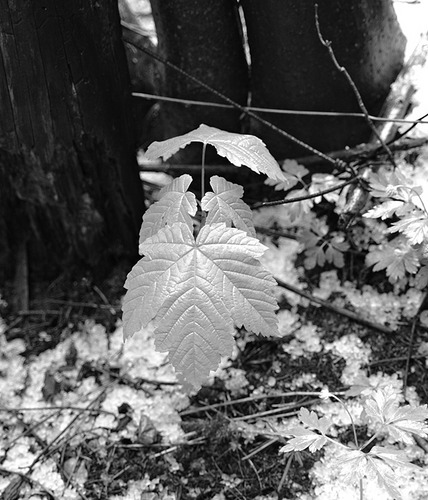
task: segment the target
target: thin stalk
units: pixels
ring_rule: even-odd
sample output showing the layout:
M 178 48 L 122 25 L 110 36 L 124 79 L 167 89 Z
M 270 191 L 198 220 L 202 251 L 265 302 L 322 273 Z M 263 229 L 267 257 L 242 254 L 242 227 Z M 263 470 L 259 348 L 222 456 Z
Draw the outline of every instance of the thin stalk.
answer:
M 203 143 L 202 153 L 201 164 L 201 202 L 203 198 L 205 193 L 205 168 L 206 148 L 207 144 Z M 206 212 L 203 210 L 201 205 L 201 227 L 205 224 L 206 216 Z
M 206 147 L 206 143 L 203 143 L 202 155 L 201 168 L 201 200 L 204 196 L 205 192 L 204 193 L 205 179 L 205 167 Z
M 348 415 L 350 419 L 352 425 L 354 437 L 354 439 L 357 449 L 359 446 L 358 439 L 357 437 L 355 425 L 353 418 L 346 406 L 341 399 L 336 396 L 333 394 L 329 393 L 329 396 L 339 402 L 344 409 Z
M 358 449 L 361 451 L 363 450 L 378 437 L 379 433 L 380 432 L 377 432 L 367 441 Z

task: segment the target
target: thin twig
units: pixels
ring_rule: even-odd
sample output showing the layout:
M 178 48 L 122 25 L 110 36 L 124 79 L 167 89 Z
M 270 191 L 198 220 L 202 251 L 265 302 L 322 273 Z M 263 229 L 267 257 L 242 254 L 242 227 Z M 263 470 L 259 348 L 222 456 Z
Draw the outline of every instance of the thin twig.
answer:
M 315 193 L 302 196 L 295 197 L 287 199 L 287 198 L 280 200 L 265 202 L 258 202 L 252 205 L 250 209 L 257 209 L 263 207 L 273 206 L 293 203 L 310 199 L 316 198 L 325 194 L 333 192 L 356 182 L 359 181 L 359 177 L 357 176 L 327 189 L 319 191 Z
M 252 402 L 265 399 L 278 398 L 288 397 L 303 396 L 315 396 L 319 397 L 319 392 L 289 391 L 291 392 L 283 392 L 275 394 L 264 394 L 260 395 L 250 396 L 243 398 L 228 401 L 204 406 L 197 408 L 193 408 L 180 412 L 181 417 L 203 412 L 206 411 L 228 406 Z M 343 394 L 341 393 L 334 393 L 337 394 Z
M 55 500 L 56 498 L 53 492 L 38 481 L 27 474 L 19 471 L 12 471 L 0 466 L 0 473 L 6 475 L 14 475 L 19 476 L 22 480 L 34 485 L 38 486 L 42 492 L 46 494 L 51 499 Z M 3 499 L 3 494 L 2 497 Z
M 119 310 L 120 306 L 115 307 L 110 305 L 102 304 L 91 303 L 66 300 L 56 299 L 44 298 L 46 299 L 40 299 L 34 300 L 34 302 L 41 303 L 51 303 L 60 304 L 65 306 L 80 307 L 93 308 L 108 309 L 112 309 Z
M 24 407 L 18 408 L 0 407 L 0 412 L 4 411 L 5 412 L 10 412 L 33 411 L 39 411 L 54 410 L 58 412 L 58 413 L 62 411 L 69 410 L 74 410 L 82 412 L 99 413 L 116 416 L 113 412 L 96 408 L 92 409 L 92 408 L 72 406 L 64 406 L 60 407 L 56 406 L 46 406 L 44 407 Z M 51 415 L 48 417 L 50 418 L 53 416 Z
M 242 458 L 243 461 L 248 460 L 252 457 L 278 441 L 279 438 L 271 438 L 266 441 L 259 446 L 248 454 Z
M 25 422 L 20 414 L 20 409 L 12 409 L 1 406 L 0 411 L 5 411 L 13 413 L 15 417 L 19 422 L 22 426 L 24 430 L 23 434 L 18 436 L 10 442 L 8 444 L 7 448 L 10 449 L 16 441 L 28 435 L 32 437 L 41 448 L 46 445 L 45 441 L 35 432 L 35 429 L 51 418 L 53 416 L 50 415 L 42 419 L 42 421 L 35 424 L 31 425 Z
M 334 159 L 329 156 L 281 129 L 273 124 L 234 101 L 222 93 L 208 85 L 204 82 L 183 70 L 183 69 L 170 62 L 156 53 L 137 43 L 131 38 L 125 35 L 127 30 L 136 33 L 141 34 L 138 28 L 123 21 L 122 25 L 125 29 L 125 33 L 123 37 L 124 41 L 132 45 L 176 72 L 184 76 L 201 87 L 207 90 L 232 106 L 236 109 L 250 117 L 296 144 L 325 160 L 340 170 L 344 170 L 348 167 L 343 161 Z
M 255 226 L 255 228 L 256 232 L 267 235 L 277 237 L 281 237 L 289 239 L 296 240 L 297 238 L 296 234 L 290 232 L 284 231 L 274 230 L 272 229 L 259 226 Z
M 400 362 L 408 360 L 408 356 L 402 356 L 400 357 L 390 358 L 373 361 L 366 365 L 370 367 L 383 364 L 388 364 Z M 426 355 L 413 355 L 412 354 L 411 359 L 419 359 L 426 358 Z
M 286 463 L 286 465 L 279 484 L 277 490 L 278 493 L 280 493 L 282 489 L 289 471 L 294 454 L 290 454 Z
M 352 112 L 319 111 L 301 110 L 266 108 L 247 106 L 244 108 L 249 111 L 273 114 L 312 116 L 345 117 L 362 118 L 366 119 L 367 117 L 364 113 Z M 210 101 L 203 101 L 163 96 L 148 93 L 136 92 L 132 92 L 133 96 L 151 100 L 156 100 L 161 101 L 178 103 L 186 105 L 191 105 L 209 107 L 228 109 L 234 109 L 234 107 L 228 104 L 217 103 Z M 415 126 L 419 124 L 428 124 L 424 119 L 427 115 L 416 120 L 382 117 L 368 114 L 369 118 L 375 122 L 386 122 L 408 124 Z
M 330 157 L 343 160 L 348 162 L 358 159 L 369 159 L 378 156 L 382 153 L 382 148 L 377 144 L 364 143 L 355 147 L 331 152 L 327 153 Z M 139 166 L 140 172 L 163 172 L 178 175 L 185 172 L 188 173 L 200 172 L 201 166 L 196 164 L 180 164 L 158 163 L 154 164 L 153 162 L 147 163 L 143 161 Z M 407 138 L 389 143 L 391 151 L 405 151 L 420 147 L 428 143 L 428 137 L 423 137 L 419 138 Z M 234 166 L 230 164 L 211 164 L 205 165 L 205 169 L 210 172 L 223 173 L 228 174 Z M 300 164 L 306 166 L 319 165 L 323 163 L 318 156 L 313 155 L 297 158 L 294 160 Z M 280 159 L 279 164 L 283 163 Z
M 18 312 L 18 316 L 36 316 L 57 315 L 61 315 L 62 313 L 61 311 L 53 310 L 21 310 L 19 311 Z
M 428 113 L 427 113 L 423 115 L 422 115 L 420 119 L 416 120 L 413 124 L 414 125 L 409 126 L 407 129 L 400 133 L 398 133 L 394 139 L 395 142 L 405 136 L 412 130 L 420 123 L 426 123 L 426 122 L 422 120 L 427 117 L 428 117 Z
M 67 425 L 59 434 L 48 443 L 36 457 L 30 465 L 29 470 L 31 471 L 34 467 L 40 460 L 53 446 L 74 424 L 79 418 L 82 413 L 78 413 Z M 104 395 L 106 391 L 108 386 L 103 388 L 98 396 L 91 401 L 87 406 L 88 409 L 100 400 Z
M 256 468 L 254 464 L 250 458 L 248 461 L 254 472 L 258 481 L 260 492 L 262 492 L 263 488 L 261 479 L 259 473 Z
M 93 289 L 99 296 L 104 303 L 104 304 L 110 308 L 110 313 L 115 316 L 116 312 L 114 308 L 108 300 L 104 293 L 102 292 L 98 286 L 94 285 L 93 284 Z
M 293 410 L 295 411 L 287 411 L 283 414 L 284 408 L 277 408 L 272 410 L 268 410 L 238 417 L 235 417 L 231 420 L 236 421 L 245 421 L 255 419 L 259 419 L 263 417 L 275 416 L 275 418 L 288 418 L 297 415 L 299 411 Z M 292 406 L 294 408 L 298 408 L 307 403 L 301 403 Z M 311 400 L 310 403 L 311 404 L 315 402 L 315 400 Z
M 352 312 L 342 308 L 335 306 L 304 291 L 293 285 L 288 284 L 277 278 L 275 278 L 279 286 L 293 292 L 297 294 L 334 312 L 366 326 L 377 330 L 383 333 L 390 334 L 394 333 L 394 331 L 387 327 L 378 323 L 373 322 L 365 319 L 358 315 Z
M 357 100 L 358 105 L 365 117 L 368 125 L 387 154 L 390 161 L 395 168 L 396 164 L 393 155 L 391 151 L 380 135 L 373 122 L 363 101 L 360 93 L 355 83 L 346 68 L 339 64 L 332 47 L 331 41 L 325 40 L 323 37 L 320 29 L 318 13 L 318 4 L 315 4 L 315 21 L 317 33 L 320 41 L 327 49 L 331 59 L 338 71 L 340 71 L 346 78 Z

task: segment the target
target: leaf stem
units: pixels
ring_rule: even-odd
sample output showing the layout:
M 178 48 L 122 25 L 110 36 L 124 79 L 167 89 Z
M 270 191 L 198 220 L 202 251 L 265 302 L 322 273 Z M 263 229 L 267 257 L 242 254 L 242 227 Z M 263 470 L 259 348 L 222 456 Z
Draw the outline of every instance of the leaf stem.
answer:
M 205 167 L 206 147 L 207 145 L 205 141 L 203 144 L 202 152 L 201 169 L 201 200 L 204 196 L 205 192 L 204 193 L 205 181 Z
M 424 213 L 425 211 L 425 216 L 428 217 L 428 212 L 424 202 L 419 193 L 417 193 L 412 187 L 411 189 L 416 195 L 421 203 Z
M 353 418 L 347 407 L 341 399 L 333 394 L 329 393 L 329 396 L 339 402 L 349 416 L 352 426 L 354 436 L 354 440 L 357 448 L 359 447 L 358 439 L 357 437 L 355 425 Z
M 358 449 L 361 451 L 362 451 L 372 442 L 378 437 L 379 433 L 380 432 L 377 432 Z

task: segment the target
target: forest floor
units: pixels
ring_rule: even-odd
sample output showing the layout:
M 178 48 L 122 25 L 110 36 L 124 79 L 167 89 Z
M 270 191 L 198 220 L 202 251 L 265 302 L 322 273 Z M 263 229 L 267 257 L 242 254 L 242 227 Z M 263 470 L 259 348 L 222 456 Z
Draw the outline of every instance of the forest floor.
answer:
M 155 352 L 151 325 L 123 344 L 117 301 L 110 304 L 100 289 L 87 283 L 76 284 L 76 300 L 64 300 L 52 289 L 49 297 L 30 312 L 0 326 L 1 461 L 0 468 L 1 499 L 104 499 L 115 500 L 216 499 L 359 499 L 358 485 L 343 481 L 331 463 L 338 448 L 330 444 L 321 451 L 278 454 L 285 441 L 285 428 L 296 425 L 296 412 L 304 406 L 333 421 L 334 435 L 345 444 L 353 439 L 350 417 L 338 401 L 319 399 L 319 392 L 324 388 L 344 399 L 362 441 L 370 434 L 361 419 L 364 397 L 344 397 L 345 390 L 356 383 L 366 390 L 391 386 L 402 396 L 405 378 L 407 403 L 427 403 L 428 324 L 424 313 L 416 315 L 424 294 L 412 289 L 400 296 L 366 284 L 359 288 L 349 281 L 341 282 L 335 269 L 306 280 L 307 291 L 330 304 L 353 311 L 363 320 L 373 321 L 380 329 L 367 327 L 288 291 L 280 292 L 280 339 L 262 339 L 243 331 L 236 333 L 237 346 L 232 359 L 226 361 L 199 392 L 183 393 L 164 354 Z M 404 499 L 428 499 L 428 458 L 426 441 L 406 445 L 405 452 L 421 467 L 415 470 L 397 469 L 395 480 Z M 276 276 L 302 287 L 302 268 L 295 267 L 298 245 L 282 238 L 278 247 L 272 246 L 266 265 L 276 267 Z M 373 481 L 366 480 L 364 498 L 386 500 L 391 498 Z
M 369 439 L 371 430 L 362 420 L 366 396 L 377 389 L 391 386 L 401 404 L 428 404 L 428 309 L 423 307 L 426 293 L 412 288 L 395 291 L 382 273 L 367 273 L 358 261 L 349 260 L 344 270 L 317 269 L 308 273 L 303 269 L 299 243 L 279 236 L 273 242 L 264 236 L 264 243 L 270 247 L 263 260 L 274 276 L 324 302 L 322 306 L 295 292 L 278 288 L 280 338 L 263 339 L 244 331 L 236 331 L 236 347 L 231 360 L 226 360 L 199 392 L 183 393 L 165 356 L 155 351 L 151 324 L 123 344 L 120 315 L 122 287 L 127 270 L 121 269 L 110 282 L 96 284 L 84 279 L 71 283 L 53 282 L 31 306 L 31 310 L 14 315 L 8 314 L 8 297 L 0 297 L 0 402 L 0 499 L 133 500 L 239 499 L 278 500 L 356 500 L 360 498 L 359 482 L 344 480 L 333 463 L 339 447 L 328 443 L 322 450 L 280 453 L 287 440 L 287 429 L 296 425 L 299 408 L 307 408 L 332 421 L 331 435 L 346 445 L 353 440 L 352 416 L 359 441 Z M 397 466 L 392 473 L 403 500 L 428 500 L 428 442 L 420 438 L 401 446 L 382 435 L 377 443 L 394 445 L 419 467 L 412 469 Z M 374 477 L 364 480 L 364 499 L 388 500 L 392 498 Z M 270 215 L 256 214 L 258 226 L 267 226 Z M 325 389 L 344 400 L 346 408 L 334 398 L 321 398 Z M 428 150 L 422 149 L 412 156 L 428 163 Z M 410 33 L 421 31 L 403 17 Z M 397 3 L 397 9 L 413 7 L 404 3 Z M 344 310 L 354 313 L 353 319 L 342 314 Z M 355 395 L 344 394 L 353 385 Z M 164 173 L 150 180 L 165 178 Z

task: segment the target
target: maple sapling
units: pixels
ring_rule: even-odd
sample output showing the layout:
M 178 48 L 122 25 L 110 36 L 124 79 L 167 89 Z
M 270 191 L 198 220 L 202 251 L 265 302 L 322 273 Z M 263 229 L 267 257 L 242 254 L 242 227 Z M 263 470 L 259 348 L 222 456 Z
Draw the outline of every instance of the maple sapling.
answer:
M 139 252 L 143 257 L 131 270 L 125 284 L 127 291 L 123 304 L 124 338 L 128 338 L 153 320 L 155 324 L 155 347 L 162 352 L 166 352 L 181 381 L 198 388 L 218 366 L 222 356 L 230 356 L 233 349 L 235 326 L 267 336 L 279 336 L 275 311 L 278 307 L 273 291 L 276 285 L 275 279 L 261 265 L 260 258 L 267 249 L 255 236 L 251 210 L 242 200 L 243 188 L 215 175 L 209 180 L 213 191 L 205 194 L 199 202 L 189 189 L 193 177 L 184 174 L 162 189 L 159 200 L 150 207 L 144 215 L 140 233 Z M 191 142 L 196 141 L 213 145 L 220 156 L 225 156 L 236 166 L 244 165 L 279 182 L 288 182 L 278 164 L 260 140 L 254 136 L 228 133 L 202 124 L 198 129 L 182 136 L 154 143 L 148 148 L 147 156 L 152 159 L 159 157 L 167 158 Z M 195 237 L 194 226 L 198 203 L 206 215 Z

